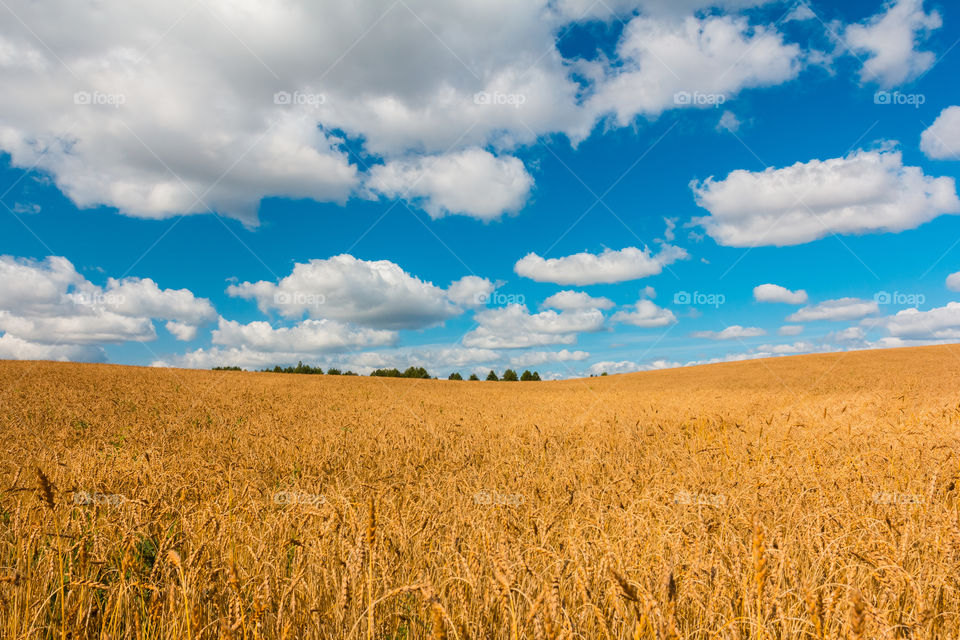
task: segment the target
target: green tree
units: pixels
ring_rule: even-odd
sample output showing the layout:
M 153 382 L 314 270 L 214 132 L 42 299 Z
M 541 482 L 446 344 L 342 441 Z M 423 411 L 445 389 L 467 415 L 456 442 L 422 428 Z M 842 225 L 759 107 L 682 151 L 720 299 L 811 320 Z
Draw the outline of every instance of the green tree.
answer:
M 460 373 L 458 372 L 454 372 L 449 375 L 448 379 L 451 380 L 455 380 L 462 381 L 463 379 Z
M 516 372 L 511 369 L 506 369 L 503 375 L 502 380 L 507 381 L 518 381 L 518 376 Z
M 331 368 L 327 370 L 327 374 L 330 375 L 342 375 L 342 371 L 339 369 L 335 368 Z
M 478 378 L 477 374 L 474 373 L 470 375 L 468 379 L 470 381 L 479 381 L 479 376 Z
M 495 371 L 491 370 L 486 377 L 487 382 L 488 381 L 498 381 L 499 379 Z

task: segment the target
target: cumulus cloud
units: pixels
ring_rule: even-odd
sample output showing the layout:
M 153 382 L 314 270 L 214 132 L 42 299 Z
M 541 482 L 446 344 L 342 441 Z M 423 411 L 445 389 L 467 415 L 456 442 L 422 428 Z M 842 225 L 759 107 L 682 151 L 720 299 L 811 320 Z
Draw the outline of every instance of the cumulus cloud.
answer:
M 845 343 L 863 343 L 866 337 L 866 331 L 861 327 L 854 326 L 828 334 L 827 339 L 829 341 Z
M 228 287 L 227 292 L 232 296 L 254 300 L 262 312 L 274 311 L 286 318 L 299 318 L 306 315 L 312 318 L 324 318 L 381 329 L 403 329 L 422 328 L 439 324 L 463 311 L 448 295 L 446 290 L 409 274 L 396 264 L 386 260 L 366 261 L 344 253 L 327 259 L 315 259 L 305 263 L 297 263 L 290 274 L 276 282 L 245 282 Z M 461 303 L 465 295 L 489 289 L 490 285 L 479 280 L 457 281 L 452 294 Z
M 828 300 L 814 305 L 801 308 L 787 317 L 787 322 L 834 321 L 851 320 L 879 312 L 878 302 L 871 300 L 867 300 L 850 297 L 845 297 L 840 299 Z
M 588 352 L 580 350 L 571 351 L 567 349 L 562 349 L 558 351 L 530 351 L 519 354 L 510 358 L 510 364 L 515 367 L 526 366 L 535 366 L 549 363 L 560 362 L 581 361 L 587 359 L 590 355 Z
M 810 161 L 779 169 L 769 168 L 760 172 L 735 170 L 722 180 L 712 178 L 692 184 L 697 203 L 712 214 L 695 219 L 720 245 L 740 247 L 763 245 L 785 246 L 806 243 L 831 234 L 854 234 L 883 231 L 895 232 L 914 228 L 942 214 L 954 214 L 960 211 L 954 178 L 926 176 L 920 167 L 903 166 L 901 152 L 893 150 L 860 151 L 840 158 Z
M 497 157 L 483 149 L 470 149 L 439 156 L 389 161 L 370 170 L 365 186 L 373 193 L 392 198 L 404 199 L 421 207 L 434 219 L 449 215 L 464 215 L 487 221 L 496 219 L 505 213 L 518 211 L 526 202 L 533 184 L 533 179 L 519 159 L 512 157 Z
M 541 308 L 550 308 L 565 311 L 571 311 L 591 309 L 597 309 L 606 310 L 610 309 L 614 306 L 614 302 L 604 297 L 595 297 L 591 296 L 585 292 L 569 290 L 563 290 L 548 297 L 540 304 Z
M 766 331 L 758 327 L 745 327 L 738 325 L 732 325 L 718 332 L 714 331 L 700 331 L 690 334 L 694 337 L 715 340 L 741 339 L 766 335 Z
M 161 289 L 153 280 L 136 278 L 109 279 L 104 287 L 93 284 L 78 273 L 70 261 L 62 257 L 51 256 L 42 261 L 0 256 L 0 330 L 5 341 L 2 351 L 8 357 L 35 357 L 59 359 L 103 360 L 101 345 L 133 341 L 144 342 L 156 339 L 154 320 L 167 320 L 166 327 L 177 339 L 190 340 L 196 336 L 197 328 L 214 320 L 217 316 L 209 300 L 195 297 L 189 290 Z
M 803 332 L 804 328 L 802 325 L 782 325 L 778 330 L 778 335 L 785 336 L 790 336 L 797 335 Z
M 739 130 L 741 123 L 737 116 L 732 111 L 726 110 L 721 116 L 716 127 L 717 131 L 728 131 L 734 133 Z
M 956 273 L 949 274 L 946 279 L 946 285 L 948 289 L 955 291 L 960 291 L 960 272 L 954 272 Z
M 938 11 L 924 12 L 924 0 L 897 0 L 887 5 L 885 12 L 874 15 L 863 24 L 854 24 L 847 27 L 843 35 L 844 43 L 855 53 L 867 56 L 860 73 L 863 82 L 872 82 L 885 87 L 892 87 L 913 79 L 929 69 L 935 63 L 935 56 L 932 52 L 918 50 L 931 31 L 941 27 L 942 19 Z
M 876 326 L 885 329 L 892 337 L 907 339 L 960 339 L 960 302 L 950 302 L 945 306 L 924 311 L 913 308 L 903 310 L 892 316 L 885 317 L 876 322 Z
M 960 106 L 951 106 L 942 111 L 932 125 L 921 133 L 921 149 L 928 158 L 943 160 L 960 160 Z
M 587 373 L 591 375 L 599 375 L 603 373 L 612 374 L 659 370 L 679 367 L 684 365 L 678 362 L 675 362 L 664 359 L 660 359 L 642 364 L 628 360 L 620 361 L 603 361 L 592 364 L 587 370 Z
M 352 327 L 343 323 L 325 319 L 315 320 L 307 319 L 292 327 L 275 328 L 265 321 L 256 321 L 245 324 L 220 318 L 217 329 L 212 332 L 212 343 L 228 347 L 247 347 L 253 350 L 266 352 L 318 354 L 393 344 L 397 339 L 397 332 L 391 331 Z
M 805 290 L 801 290 L 792 291 L 782 286 L 768 283 L 756 286 L 753 291 L 754 300 L 758 302 L 776 303 L 803 304 L 808 301 L 808 296 Z
M 731 97 L 743 89 L 773 85 L 795 78 L 802 65 L 800 47 L 787 43 L 774 27 L 753 26 L 741 15 L 692 15 L 704 8 L 738 9 L 763 4 L 763 0 L 561 2 L 534 0 L 530 2 L 451 0 L 440 3 L 416 0 L 386 5 L 376 0 L 340 3 L 296 1 L 239 6 L 176 0 L 135 8 L 119 0 L 102 0 L 96 13 L 66 0 L 53 0 L 41 6 L 27 0 L 9 0 L 8 12 L 19 17 L 0 24 L 0 80 L 6 90 L 0 98 L 0 146 L 15 166 L 42 169 L 78 207 L 111 206 L 125 214 L 153 218 L 212 210 L 256 225 L 260 200 L 273 196 L 341 203 L 360 192 L 410 198 L 433 216 L 457 214 L 488 220 L 521 207 L 529 195 L 533 179 L 511 151 L 559 132 L 576 144 L 587 137 L 601 118 L 627 125 L 636 115 L 653 117 L 667 109 L 699 105 L 703 94 Z M 610 59 L 563 58 L 557 37 L 572 20 L 615 17 L 628 22 Z M 690 101 L 674 100 L 678 92 L 689 92 Z
M 491 294 L 497 289 L 497 284 L 485 278 L 473 275 L 469 275 L 451 283 L 447 290 L 447 297 L 455 303 L 468 307 L 485 305 L 489 301 Z
M 345 3 L 292 2 L 241 7 L 176 0 L 137 10 L 118 0 L 106 0 L 95 15 L 65 0 L 39 7 L 25 0 L 12 0 L 8 10 L 21 19 L 4 21 L 0 31 L 3 124 L 0 128 L 0 148 L 11 154 L 13 165 L 47 170 L 61 190 L 81 208 L 105 204 L 134 216 L 159 217 L 212 210 L 254 223 L 260 199 L 275 196 L 342 202 L 365 181 L 333 130 L 364 141 L 366 150 L 389 160 L 412 152 L 438 154 L 451 150 L 450 163 L 457 164 L 461 150 L 494 143 L 507 147 L 558 130 L 583 138 L 590 129 L 590 118 L 576 103 L 577 86 L 555 45 L 555 22 L 545 18 L 543 3 L 471 2 L 459 0 L 429 5 L 418 0 L 387 6 L 374 0 Z M 437 181 L 424 201 L 438 212 L 451 205 L 465 213 L 492 215 L 481 203 L 462 202 Z M 511 178 L 517 183 L 499 203 L 515 208 L 527 176 L 519 162 L 507 157 L 491 179 Z M 500 95 L 523 96 L 522 109 L 498 100 Z M 493 96 L 488 102 L 474 98 L 477 93 Z
M 618 63 L 600 83 L 588 103 L 589 109 L 597 113 L 611 113 L 617 125 L 628 126 L 637 115 L 653 117 L 668 109 L 683 107 L 716 107 L 744 89 L 779 84 L 796 77 L 801 68 L 801 51 L 797 45 L 787 44 L 775 29 L 762 26 L 750 26 L 745 18 L 726 15 L 667 20 L 641 15 L 628 22 L 617 47 Z
M 672 311 L 658 306 L 649 299 L 640 300 L 631 307 L 617 312 L 612 317 L 612 321 L 645 328 L 663 327 L 676 323 L 676 317 Z
M 25 340 L 7 333 L 0 336 L 0 359 L 29 360 L 76 361 L 93 362 L 103 362 L 106 358 L 101 347 L 78 345 L 41 344 Z
M 513 349 L 555 344 L 574 344 L 578 333 L 599 331 L 603 326 L 604 320 L 602 312 L 598 309 L 558 312 L 551 310 L 531 314 L 524 305 L 512 304 L 503 307 L 488 309 L 477 312 L 474 317 L 479 326 L 465 335 L 462 341 L 463 346 L 493 349 Z
M 627 247 L 621 250 L 605 249 L 601 254 L 579 253 L 559 258 L 545 259 L 531 252 L 515 264 L 514 269 L 517 274 L 539 282 L 548 282 L 561 285 L 575 285 L 580 286 L 604 283 L 614 283 L 642 278 L 661 273 L 664 267 L 688 256 L 687 252 L 682 248 L 670 245 L 663 245 L 660 252 L 655 254 L 648 248 Z

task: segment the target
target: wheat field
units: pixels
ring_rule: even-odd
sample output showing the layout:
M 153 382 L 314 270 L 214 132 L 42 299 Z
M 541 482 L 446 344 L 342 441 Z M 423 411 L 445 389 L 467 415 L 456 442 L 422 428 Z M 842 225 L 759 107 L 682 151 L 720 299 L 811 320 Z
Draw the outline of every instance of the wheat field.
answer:
M 467 382 L 134 368 L 108 365 L 0 362 L 0 636 L 6 639 L 153 638 L 498 638 L 960 638 L 960 455 L 960 346 L 944 346 L 781 358 L 558 382 Z

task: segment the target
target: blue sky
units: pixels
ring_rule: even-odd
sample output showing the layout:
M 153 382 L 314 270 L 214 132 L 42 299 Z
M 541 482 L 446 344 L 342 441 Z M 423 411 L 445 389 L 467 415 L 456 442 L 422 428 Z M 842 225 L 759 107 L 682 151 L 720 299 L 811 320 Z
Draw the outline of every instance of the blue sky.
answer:
M 423 365 L 437 375 L 514 367 L 567 377 L 771 355 L 954 342 L 960 335 L 960 236 L 956 180 L 960 172 L 960 8 L 938 2 L 809 2 L 622 0 L 618 2 L 438 3 L 401 1 L 234 6 L 190 2 L 97 9 L 10 2 L 0 33 L 0 298 L 0 358 L 57 359 L 195 367 L 237 365 L 249 368 L 304 362 L 365 372 L 380 366 Z

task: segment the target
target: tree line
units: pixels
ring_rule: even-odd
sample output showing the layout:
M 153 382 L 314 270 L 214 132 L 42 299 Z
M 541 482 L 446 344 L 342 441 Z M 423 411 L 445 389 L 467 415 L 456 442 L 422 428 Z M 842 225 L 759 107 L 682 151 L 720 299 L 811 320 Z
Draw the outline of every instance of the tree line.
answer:
M 315 367 L 303 364 L 301 360 L 296 366 L 282 367 L 278 365 L 272 368 L 263 368 L 261 372 L 303 374 L 312 375 L 338 375 L 355 376 L 359 374 L 349 370 L 344 372 L 336 368 L 330 368 L 325 371 L 320 367 Z M 422 379 L 436 379 L 423 367 L 416 367 L 412 366 L 401 372 L 398 368 L 384 368 L 374 370 L 369 374 L 373 377 L 388 377 Z M 541 377 L 537 371 L 524 370 L 522 374 L 518 374 L 514 369 L 506 369 L 500 377 L 491 369 L 484 380 L 491 381 L 541 381 Z M 239 366 L 216 366 L 211 369 L 218 371 L 243 371 Z M 455 372 L 448 375 L 448 380 L 465 380 L 459 372 Z M 470 381 L 479 381 L 480 379 L 475 373 L 466 378 Z

